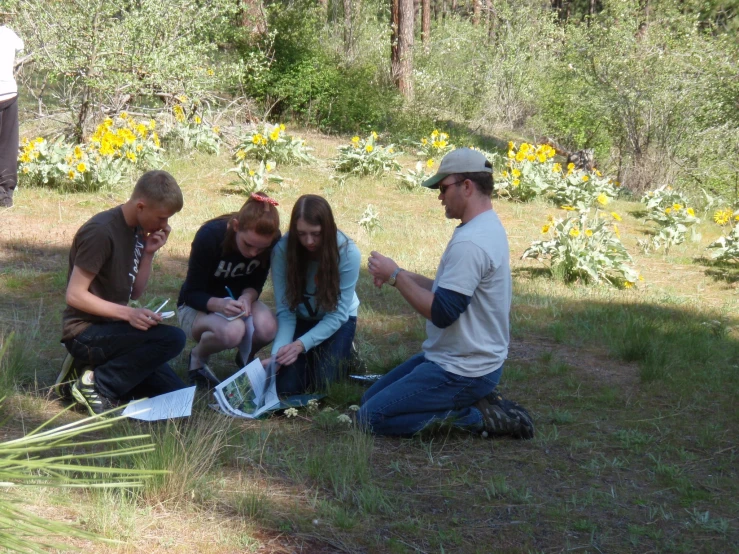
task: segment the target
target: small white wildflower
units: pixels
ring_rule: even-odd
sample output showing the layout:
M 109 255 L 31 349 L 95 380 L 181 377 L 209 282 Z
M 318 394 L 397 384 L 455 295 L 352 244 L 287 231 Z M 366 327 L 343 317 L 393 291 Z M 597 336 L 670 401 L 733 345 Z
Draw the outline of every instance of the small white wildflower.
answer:
M 286 417 L 288 417 L 289 418 L 298 416 L 298 410 L 295 408 L 288 408 L 285 412 Z
M 346 414 L 342 414 L 338 416 L 337 417 L 337 422 L 342 423 L 351 424 L 352 422 L 351 418 L 347 415 Z
M 330 412 L 334 411 L 334 408 L 330 407 L 325 407 L 327 408 L 324 408 L 323 412 Z
M 307 404 L 309 406 L 317 406 L 318 404 L 318 400 L 316 399 L 310 399 Z
M 347 408 L 351 411 L 355 412 L 359 411 L 360 407 L 357 405 L 352 405 Z

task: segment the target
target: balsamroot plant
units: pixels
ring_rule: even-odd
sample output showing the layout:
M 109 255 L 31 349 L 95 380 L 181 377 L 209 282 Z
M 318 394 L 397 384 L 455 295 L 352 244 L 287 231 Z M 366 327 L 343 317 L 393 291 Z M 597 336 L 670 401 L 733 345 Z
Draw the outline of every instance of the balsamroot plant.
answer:
M 531 258 L 546 262 L 554 275 L 559 275 L 567 282 L 579 280 L 598 283 L 605 282 L 615 286 L 628 288 L 634 285 L 640 278 L 637 272 L 631 265 L 633 260 L 621 242 L 617 222 L 621 218 L 615 212 L 609 215 L 596 210 L 592 217 L 589 212 L 578 213 L 562 219 L 551 216 L 541 229 L 546 238 L 533 242 L 523 254 L 522 259 Z

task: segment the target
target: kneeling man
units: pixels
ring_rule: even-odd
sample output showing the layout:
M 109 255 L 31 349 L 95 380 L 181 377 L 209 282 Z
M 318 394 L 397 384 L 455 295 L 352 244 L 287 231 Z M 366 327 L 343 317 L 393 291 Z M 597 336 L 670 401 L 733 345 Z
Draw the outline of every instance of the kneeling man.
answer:
M 431 424 L 445 421 L 457 427 L 491 436 L 507 435 L 527 439 L 533 437 L 534 427 L 528 413 L 518 404 L 504 399 L 495 391 L 500 379 L 509 344 L 509 317 L 512 291 L 507 235 L 490 201 L 493 188 L 492 165 L 480 152 L 465 148 L 455 150 L 445 156 L 436 175 L 422 183 L 425 187 L 437 189 L 447 218 L 461 220 L 443 254 L 434 280 L 402 269 L 393 260 L 375 252 L 370 253 L 368 268 L 378 287 L 386 283 L 397 288 L 406 301 L 426 319 L 427 340 L 422 345 L 423 351 L 385 375 L 365 393 L 358 415 L 360 422 L 379 435 L 411 436 Z

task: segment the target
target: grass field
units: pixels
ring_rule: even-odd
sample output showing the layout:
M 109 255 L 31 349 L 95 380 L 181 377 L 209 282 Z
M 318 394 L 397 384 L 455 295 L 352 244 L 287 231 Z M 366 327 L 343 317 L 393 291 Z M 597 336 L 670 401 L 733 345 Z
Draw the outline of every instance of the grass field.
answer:
M 112 434 L 151 432 L 158 450 L 125 462 L 136 468 L 172 469 L 135 493 L 41 489 L 15 492 L 35 514 L 78 524 L 124 545 L 70 542 L 100 552 L 705 552 L 739 552 L 739 488 L 737 484 L 739 424 L 739 267 L 708 262 L 704 247 L 722 232 L 713 222 L 701 223 L 702 241 L 675 247 L 668 255 L 639 253 L 635 241 L 651 232 L 638 215 L 639 203 L 619 201 L 610 206 L 623 216 L 622 237 L 646 281 L 629 290 L 559 283 L 538 263 L 518 260 L 554 207 L 544 203 L 514 204 L 496 200 L 494 206 L 509 233 L 514 281 L 511 352 L 500 384 L 505 395 L 524 404 L 534 416 L 538 433 L 533 441 L 489 440 L 444 429 L 406 440 L 371 437 L 337 422 L 335 416 L 357 402 L 363 389 L 348 385 L 333 387 L 325 406 L 337 410 L 254 422 L 233 421 L 210 413 L 201 401 L 190 421 L 145 425 L 130 423 L 117 426 Z M 5 340 L 16 331 L 0 372 L 0 395 L 8 397 L 2 408 L 1 438 L 15 437 L 63 408 L 49 391 L 66 351 L 59 341 L 69 246 L 76 229 L 95 213 L 125 201 L 130 187 L 93 194 L 70 194 L 42 189 L 18 189 L 15 208 L 0 213 L 0 337 Z M 329 199 L 341 229 L 356 241 L 365 258 L 374 249 L 392 257 L 402 266 L 431 277 L 456 222 L 446 220 L 434 192 L 399 192 L 394 177 L 350 179 L 342 186 L 329 179 L 336 146 L 348 140 L 303 133 L 321 161 L 315 166 L 278 168 L 287 181 L 272 194 L 280 200 L 284 229 L 297 196 L 315 192 Z M 169 158 L 166 167 L 181 182 L 186 208 L 170 221 L 174 231 L 156 263 L 146 296 L 175 298 L 185 274 L 190 243 L 198 227 L 209 218 L 239 208 L 245 197 L 227 185 L 228 156 L 189 155 Z M 392 289 L 375 290 L 365 267 L 361 272 L 357 291 L 361 301 L 357 343 L 370 371 L 385 372 L 418 350 L 424 337 L 423 323 Z M 357 224 L 369 203 L 378 211 L 381 227 L 371 234 Z M 217 357 L 212 366 L 223 377 L 234 370 L 231 354 Z M 174 365 L 183 374 L 188 347 Z M 64 419 L 83 417 L 71 411 Z M 269 284 L 263 297 L 272 300 Z

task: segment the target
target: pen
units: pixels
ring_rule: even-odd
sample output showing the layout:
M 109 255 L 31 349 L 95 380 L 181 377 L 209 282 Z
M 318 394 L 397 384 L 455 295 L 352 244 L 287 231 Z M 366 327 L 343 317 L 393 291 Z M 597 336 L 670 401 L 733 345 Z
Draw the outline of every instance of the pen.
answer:
M 168 303 L 169 299 L 167 299 L 156 309 L 154 313 L 159 313 L 160 310 Z
M 228 286 L 225 286 L 225 290 L 226 290 L 231 299 L 236 300 L 236 299 L 231 290 Z

